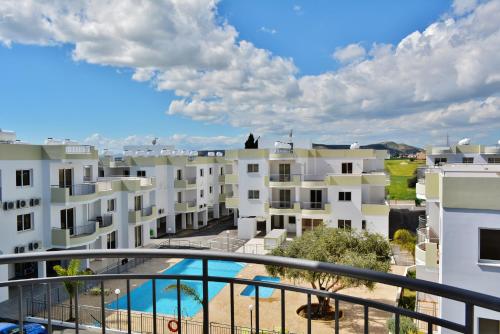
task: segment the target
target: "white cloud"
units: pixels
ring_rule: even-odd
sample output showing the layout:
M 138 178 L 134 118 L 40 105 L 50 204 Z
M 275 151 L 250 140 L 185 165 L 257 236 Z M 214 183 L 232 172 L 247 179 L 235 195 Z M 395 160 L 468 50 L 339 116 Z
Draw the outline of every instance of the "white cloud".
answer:
M 467 13 L 473 10 L 477 5 L 477 0 L 454 0 L 452 5 L 454 13 L 458 15 L 462 15 Z
M 294 12 L 298 15 L 301 15 L 303 12 L 302 7 L 299 5 L 294 5 L 292 8 Z
M 217 16 L 217 2 L 213 0 L 177 0 L 143 1 L 139 7 L 135 1 L 118 0 L 104 1 L 65 1 L 5 0 L 0 2 L 0 41 L 7 45 L 14 43 L 42 45 L 70 44 L 74 46 L 72 55 L 74 60 L 133 69 L 133 80 L 150 81 L 158 90 L 173 90 L 177 96 L 168 107 L 167 113 L 183 115 L 204 122 L 229 124 L 263 134 L 283 134 L 293 127 L 297 135 L 313 134 L 318 138 L 346 138 L 347 142 L 396 138 L 401 140 L 424 141 L 443 130 L 476 132 L 493 131 L 500 126 L 498 100 L 500 95 L 500 0 L 494 0 L 480 4 L 455 2 L 454 12 L 430 25 L 425 30 L 412 32 L 395 45 L 377 44 L 366 50 L 356 43 L 335 51 L 335 57 L 344 64 L 338 70 L 317 75 L 300 76 L 293 60 L 277 56 L 266 50 L 257 48 L 249 41 L 237 39 L 238 34 L 235 28 Z
M 228 136 L 195 136 L 183 134 L 176 134 L 166 137 L 159 137 L 157 140 L 158 144 L 168 145 L 172 145 L 180 149 L 224 149 L 240 147 L 244 141 L 244 137 L 240 136 L 236 136 L 232 137 Z M 106 149 L 115 152 L 121 152 L 124 145 L 147 145 L 152 143 L 153 139 L 157 138 L 157 136 L 151 135 L 134 135 L 122 138 L 113 138 L 97 133 L 95 133 L 82 140 L 82 144 L 92 145 L 101 150 Z
M 343 48 L 337 48 L 332 55 L 333 58 L 342 63 L 348 63 L 353 61 L 360 60 L 364 58 L 366 54 L 366 49 L 365 51 L 364 47 L 359 44 L 351 44 Z
M 270 28 L 263 26 L 258 30 L 265 33 L 271 34 L 273 35 L 277 33 L 277 30 L 273 28 Z

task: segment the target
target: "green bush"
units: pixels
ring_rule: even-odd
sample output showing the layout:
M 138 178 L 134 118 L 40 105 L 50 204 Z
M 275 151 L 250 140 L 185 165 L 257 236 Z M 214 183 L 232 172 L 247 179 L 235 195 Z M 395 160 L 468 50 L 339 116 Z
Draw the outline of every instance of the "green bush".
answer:
M 407 184 L 408 188 L 415 188 L 416 186 L 417 181 L 417 177 L 415 176 L 413 176 L 407 179 Z
M 416 295 L 415 291 L 410 290 L 406 289 L 403 289 L 403 292 L 401 297 L 399 301 L 399 307 L 414 311 L 415 310 L 416 300 Z
M 414 279 L 416 279 L 416 271 L 414 270 L 409 270 L 407 273 L 406 277 Z
M 394 233 L 393 242 L 398 245 L 403 249 L 407 250 L 408 251 L 414 255 L 416 242 L 417 240 L 416 235 L 410 231 L 405 229 L 399 229 Z
M 400 334 L 417 334 L 418 330 L 416 325 L 413 321 L 413 320 L 407 317 L 402 316 L 401 318 L 400 316 Z M 387 320 L 387 326 L 389 333 L 395 333 L 395 320 L 396 319 L 392 318 Z

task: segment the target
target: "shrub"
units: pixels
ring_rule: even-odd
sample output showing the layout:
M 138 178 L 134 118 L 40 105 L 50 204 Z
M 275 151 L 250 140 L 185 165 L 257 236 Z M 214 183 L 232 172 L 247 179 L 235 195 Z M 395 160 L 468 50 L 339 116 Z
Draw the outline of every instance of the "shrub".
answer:
M 399 229 L 394 233 L 393 242 L 401 247 L 401 248 L 406 250 L 410 252 L 414 255 L 415 250 L 415 246 L 417 241 L 415 234 L 408 230 L 404 229 Z
M 407 184 L 408 188 L 415 188 L 416 186 L 417 181 L 417 177 L 415 176 L 413 176 L 407 179 Z
M 413 320 L 407 317 L 402 316 L 401 318 L 400 316 L 400 334 L 417 334 L 418 332 L 417 327 Z M 395 320 L 396 319 L 392 318 L 387 320 L 387 326 L 389 333 L 395 333 Z

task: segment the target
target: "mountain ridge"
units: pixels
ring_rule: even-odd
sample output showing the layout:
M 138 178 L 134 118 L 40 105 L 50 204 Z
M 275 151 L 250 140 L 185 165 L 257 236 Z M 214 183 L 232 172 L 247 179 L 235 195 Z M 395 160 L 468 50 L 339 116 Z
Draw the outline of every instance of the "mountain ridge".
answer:
M 403 143 L 397 143 L 393 141 L 382 141 L 384 142 L 370 144 L 366 145 L 360 145 L 360 148 L 364 149 L 368 149 L 387 150 L 391 156 L 396 156 L 412 154 L 416 154 L 416 152 L 425 151 L 421 148 Z M 317 143 L 312 143 L 312 149 L 348 149 L 351 145 L 337 145 Z

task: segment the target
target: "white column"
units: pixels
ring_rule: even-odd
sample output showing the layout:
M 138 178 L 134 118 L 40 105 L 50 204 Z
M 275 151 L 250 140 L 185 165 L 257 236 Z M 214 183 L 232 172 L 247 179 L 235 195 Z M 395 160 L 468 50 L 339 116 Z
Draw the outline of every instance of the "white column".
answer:
M 208 222 L 208 210 L 204 210 L 206 211 L 203 211 L 202 216 L 203 214 L 203 226 L 207 226 Z
M 271 217 L 269 214 L 266 219 L 266 234 L 270 232 L 272 228 L 271 223 Z
M 9 266 L 14 266 L 14 264 L 8 264 L 0 266 L 0 281 L 8 281 L 8 270 Z M 3 287 L 1 288 L 0 289 L 0 302 L 2 302 L 9 299 L 8 287 Z
M 197 230 L 199 227 L 198 221 L 199 217 L 199 213 L 197 212 L 195 212 L 192 216 L 193 229 Z
M 298 217 L 296 219 L 296 236 L 299 237 L 302 235 L 302 219 Z
M 82 261 L 82 265 L 83 269 L 90 268 L 90 259 L 87 258 Z M 90 248 L 90 245 L 86 245 L 85 248 L 87 250 L 91 249 Z
M 220 218 L 219 209 L 219 204 L 214 204 L 213 207 L 213 212 L 214 218 L 218 218 L 216 219 Z
M 238 214 L 237 209 L 234 209 L 233 214 L 234 222 L 234 226 L 237 226 L 238 222 Z
M 186 226 L 186 215 L 185 213 L 181 213 L 181 226 L 184 231 L 187 227 Z
M 38 262 L 38 278 L 45 278 L 46 276 L 46 261 L 42 261 Z

